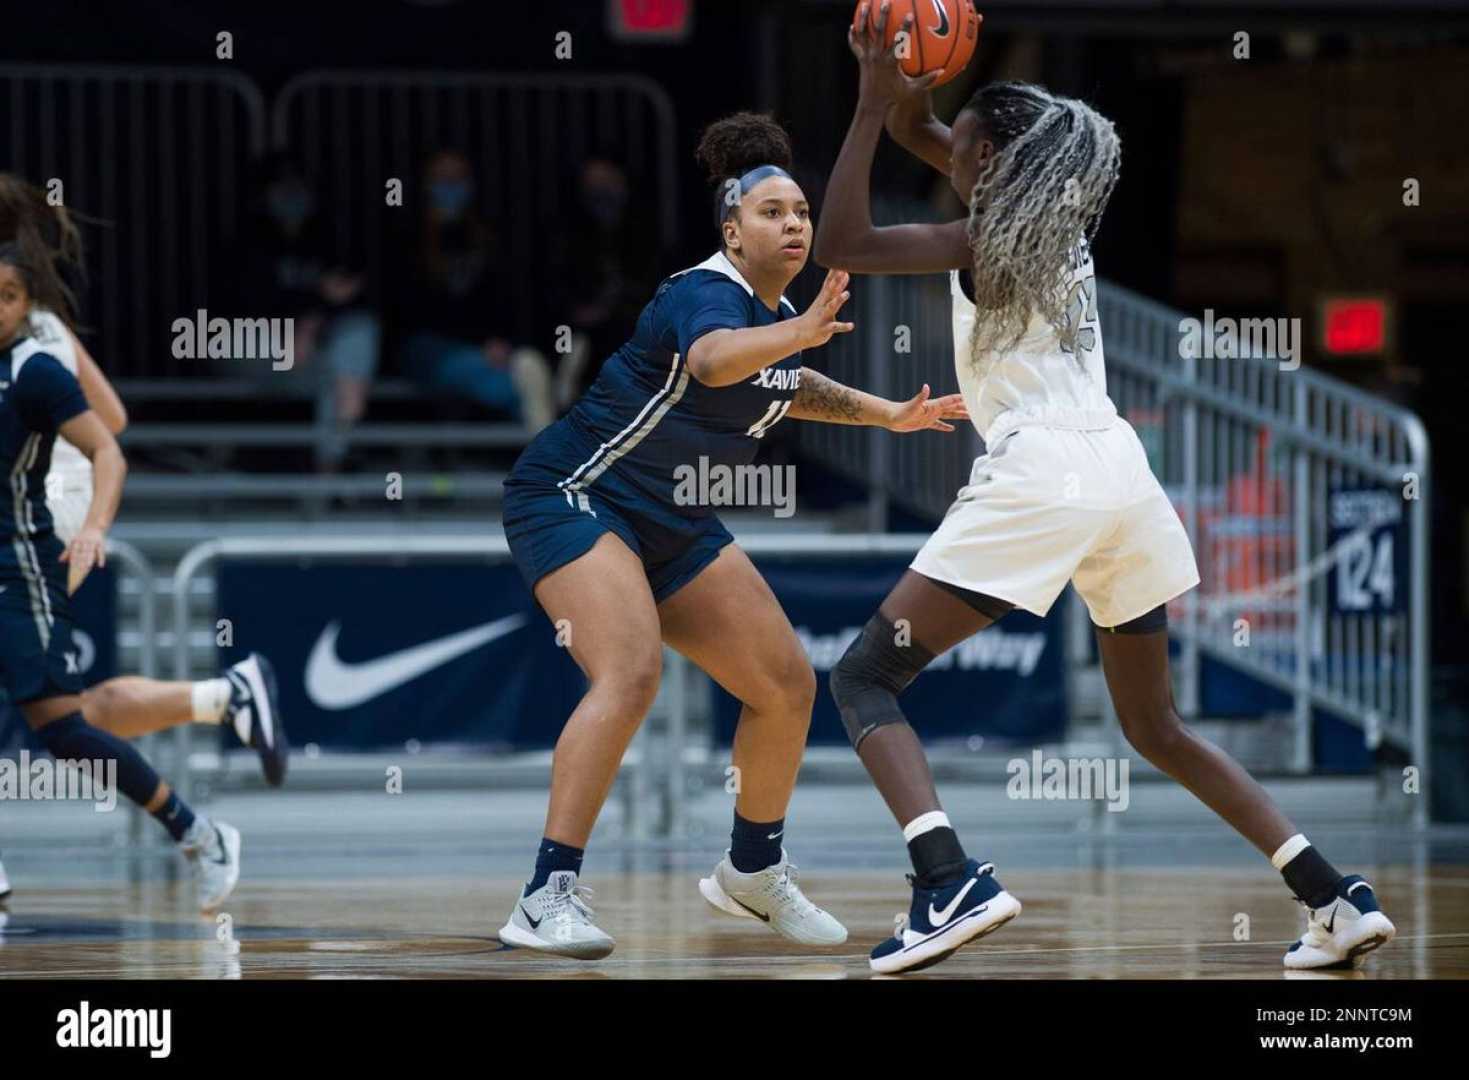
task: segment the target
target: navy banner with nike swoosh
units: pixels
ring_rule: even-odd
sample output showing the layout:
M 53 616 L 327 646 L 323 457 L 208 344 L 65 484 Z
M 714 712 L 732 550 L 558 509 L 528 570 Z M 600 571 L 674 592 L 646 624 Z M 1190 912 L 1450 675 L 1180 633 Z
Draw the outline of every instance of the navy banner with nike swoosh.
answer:
M 293 743 L 345 749 L 396 747 L 409 740 L 528 749 L 551 747 L 583 691 L 585 681 L 511 565 L 358 563 L 294 565 L 226 561 L 218 568 L 218 617 L 228 619 L 234 645 L 220 650 L 223 664 L 260 650 L 275 662 L 282 705 Z M 1066 708 L 1059 607 L 1045 621 L 1017 612 L 941 659 L 904 696 L 919 734 L 929 741 L 983 735 L 1029 740 L 1058 734 L 1065 728 Z M 830 668 L 903 571 L 907 559 L 797 560 L 761 558 L 758 562 L 792 621 L 818 674 L 819 691 L 810 735 L 813 743 L 844 743 L 845 737 L 825 684 Z M 714 736 L 728 743 L 740 706 L 716 688 Z
M 256 650 L 270 657 L 277 671 L 281 704 L 293 744 L 345 749 L 400 747 L 409 740 L 514 749 L 550 748 L 583 691 L 584 678 L 565 650 L 556 644 L 552 625 L 536 607 L 513 566 L 481 563 L 394 564 L 382 563 L 287 565 L 276 563 L 224 562 L 218 572 L 218 618 L 228 620 L 233 645 L 221 648 L 222 663 L 230 663 Z

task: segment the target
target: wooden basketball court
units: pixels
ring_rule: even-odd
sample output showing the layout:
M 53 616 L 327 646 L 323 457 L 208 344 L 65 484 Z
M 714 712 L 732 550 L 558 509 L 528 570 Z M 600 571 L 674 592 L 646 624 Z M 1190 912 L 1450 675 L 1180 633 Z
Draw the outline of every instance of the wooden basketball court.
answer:
M 780 940 L 760 924 L 731 919 L 710 909 L 696 892 L 697 871 L 601 873 L 589 876 L 598 923 L 618 940 L 616 952 L 596 964 L 555 959 L 501 946 L 495 936 L 518 886 L 515 878 L 411 877 L 243 883 L 224 911 L 239 952 L 217 942 L 221 924 L 189 910 L 187 882 L 28 889 L 19 881 L 0 928 L 0 978 L 76 978 L 795 979 L 868 979 L 867 950 L 892 930 L 892 918 L 906 902 L 901 875 L 836 871 L 802 874 L 803 889 L 849 926 L 849 942 L 831 950 L 806 949 Z M 1416 979 L 1469 977 L 1469 868 L 1380 868 L 1369 875 L 1399 933 L 1355 974 L 1285 974 L 1279 956 L 1300 931 L 1301 915 L 1269 870 L 1019 869 L 1004 874 L 1005 885 L 1026 905 L 1022 915 L 1003 930 L 912 979 L 1184 979 L 1249 978 Z

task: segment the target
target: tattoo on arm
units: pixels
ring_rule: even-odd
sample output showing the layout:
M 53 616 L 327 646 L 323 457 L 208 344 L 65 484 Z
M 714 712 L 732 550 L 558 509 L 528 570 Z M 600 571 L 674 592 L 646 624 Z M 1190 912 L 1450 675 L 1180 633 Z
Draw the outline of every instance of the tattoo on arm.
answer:
M 865 422 L 863 402 L 859 393 L 809 368 L 805 368 L 789 414 L 796 418 L 841 423 L 861 424 Z

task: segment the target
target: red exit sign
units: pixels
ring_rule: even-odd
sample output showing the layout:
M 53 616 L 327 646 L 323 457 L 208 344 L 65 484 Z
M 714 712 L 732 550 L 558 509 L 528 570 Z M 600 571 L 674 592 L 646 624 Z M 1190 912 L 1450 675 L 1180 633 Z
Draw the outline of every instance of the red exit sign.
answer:
M 1391 327 L 1392 305 L 1385 297 L 1343 297 L 1323 300 L 1321 310 L 1321 345 L 1324 353 L 1330 356 L 1346 357 L 1380 355 L 1388 350 Z
M 613 39 L 632 42 L 671 42 L 684 40 L 690 34 L 692 19 L 692 0 L 608 0 L 608 27 Z

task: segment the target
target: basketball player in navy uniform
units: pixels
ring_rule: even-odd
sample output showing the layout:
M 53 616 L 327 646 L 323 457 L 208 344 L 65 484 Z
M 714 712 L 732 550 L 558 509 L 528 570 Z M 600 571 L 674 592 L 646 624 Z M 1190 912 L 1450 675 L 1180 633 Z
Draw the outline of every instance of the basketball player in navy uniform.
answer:
M 46 749 L 59 761 L 100 762 L 105 770 L 114 766 L 118 789 L 157 818 L 194 866 L 200 910 L 213 910 L 230 894 L 239 876 L 240 835 L 232 826 L 195 815 L 130 744 L 84 720 L 67 587 L 68 569 L 82 576 L 105 561 L 105 534 L 117 512 L 126 466 L 116 440 L 89 405 L 77 379 L 50 353 L 22 348 L 30 328 L 33 284 L 43 272 L 16 244 L 0 244 L 0 467 L 9 482 L 0 517 L 0 683 Z M 63 436 L 91 463 L 94 494 L 87 512 L 68 545 L 58 540 L 46 502 L 45 482 L 56 437 Z
M 289 746 L 277 699 L 276 678 L 267 657 L 254 653 L 212 678 L 195 680 L 161 680 L 131 675 L 117 676 L 82 690 L 82 713 L 90 725 L 127 740 L 190 723 L 214 726 L 229 724 L 244 745 L 256 749 L 267 783 L 280 787 L 287 773 Z M 14 243 L 33 272 L 27 326 L 17 335 L 11 362 L 22 366 L 32 352 L 46 352 L 78 379 L 90 408 L 115 437 L 127 426 L 126 410 L 111 383 L 74 332 L 76 296 L 67 279 L 80 279 L 84 260 L 81 234 L 67 208 L 50 200 L 44 190 L 11 173 L 0 173 L 0 244 Z M 60 435 L 56 438 L 43 491 L 55 534 L 63 545 L 68 545 L 88 517 L 93 493 L 91 462 Z M 68 574 L 68 594 L 79 588 L 86 572 L 74 567 Z M 9 880 L 0 861 L 0 903 L 9 895 Z M 0 688 L 0 710 L 10 707 Z
M 802 365 L 802 353 L 853 327 L 837 318 L 846 297 L 846 274 L 830 273 L 811 307 L 799 314 L 782 293 L 807 262 L 811 237 L 810 206 L 788 171 L 792 152 L 785 132 L 768 117 L 738 113 L 706 130 L 697 153 L 715 181 L 720 249 L 702 264 L 666 279 L 643 310 L 632 338 L 608 359 L 594 385 L 567 416 L 541 433 L 520 457 L 506 483 L 504 518 L 507 539 L 523 576 L 590 683 L 556 745 L 547 823 L 534 870 L 499 936 L 504 943 L 587 960 L 607 955 L 614 940 L 595 924 L 578 878 L 588 837 L 629 742 L 656 695 L 664 642 L 688 657 L 743 704 L 732 752 L 737 792 L 730 849 L 699 889 L 708 902 L 729 915 L 762 920 L 775 932 L 804 945 L 838 945 L 847 938 L 844 926 L 804 897 L 784 848 L 784 817 L 803 751 L 815 690 L 814 673 L 789 622 L 768 586 L 710 507 L 679 495 L 675 473 L 682 468 L 748 465 L 769 428 L 785 418 L 881 426 L 895 431 L 954 430 L 944 419 L 965 416 L 958 396 L 929 400 L 927 387 L 907 403 L 890 402 L 842 386 Z
M 938 800 L 923 750 L 896 697 L 933 659 L 1018 607 L 1044 616 L 1069 580 L 1089 608 L 1108 685 L 1124 732 L 1137 752 L 1190 790 L 1269 858 L 1308 913 L 1306 934 L 1283 956 L 1286 968 L 1352 967 L 1396 932 L 1364 879 L 1337 873 L 1238 762 L 1184 726 L 1173 704 L 1165 604 L 1199 583 L 1189 539 L 1134 434 L 1107 394 L 1090 243 L 1120 172 L 1120 142 L 1112 124 L 1085 103 L 1018 82 L 984 85 L 963 108 L 951 129 L 934 118 L 927 88 L 933 77 L 907 78 L 881 40 L 890 9 L 884 1 L 875 28 L 850 38 L 861 68 L 860 101 L 832 175 L 816 245 L 821 264 L 864 273 L 950 273 L 956 372 L 971 418 L 987 447 L 942 523 L 832 673 L 830 686 L 856 750 L 901 826 L 914 865 L 912 905 L 869 961 L 878 972 L 914 971 L 935 963 L 1020 914 L 1020 903 L 996 881 L 992 864 L 968 858 Z M 946 175 L 971 209 L 967 218 L 945 224 L 873 227 L 867 193 L 872 158 L 885 126 L 902 145 Z

